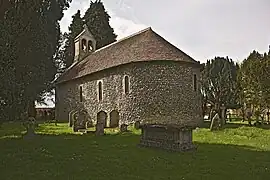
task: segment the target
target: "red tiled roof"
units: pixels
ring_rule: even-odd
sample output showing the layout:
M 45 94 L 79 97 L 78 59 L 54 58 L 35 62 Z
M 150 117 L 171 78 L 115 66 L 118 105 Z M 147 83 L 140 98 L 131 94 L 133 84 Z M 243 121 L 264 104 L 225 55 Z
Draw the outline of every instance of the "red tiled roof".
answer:
M 156 33 L 155 33 L 150 27 L 139 32 L 125 38 L 109 45 L 99 49 L 91 54 L 81 61 L 71 67 L 57 79 L 56 83 L 59 83 L 72 80 L 78 78 L 100 71 L 105 69 L 110 68 L 124 64 L 135 62 L 146 61 L 163 60 L 178 61 L 191 63 L 200 64 L 200 63 L 196 61 L 186 54 L 171 44 Z

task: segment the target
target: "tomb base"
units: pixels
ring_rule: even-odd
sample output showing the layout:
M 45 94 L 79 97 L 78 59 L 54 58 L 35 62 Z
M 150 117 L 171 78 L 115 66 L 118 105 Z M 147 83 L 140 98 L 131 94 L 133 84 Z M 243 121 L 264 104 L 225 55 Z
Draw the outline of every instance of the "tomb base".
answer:
M 142 125 L 141 128 L 142 132 L 140 141 L 139 146 L 144 147 L 149 147 L 163 149 L 173 151 L 185 151 L 192 150 L 196 149 L 196 147 L 192 142 L 192 132 L 193 128 L 182 128 L 170 127 L 162 125 Z

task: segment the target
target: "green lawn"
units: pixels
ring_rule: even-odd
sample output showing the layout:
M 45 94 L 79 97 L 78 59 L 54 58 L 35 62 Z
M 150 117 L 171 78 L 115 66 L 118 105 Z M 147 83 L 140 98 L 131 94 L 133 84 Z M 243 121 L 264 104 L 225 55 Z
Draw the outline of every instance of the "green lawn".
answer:
M 239 179 L 247 180 L 251 179 L 266 180 L 270 179 L 270 130 L 263 129 L 252 127 L 233 127 L 217 132 L 211 132 L 207 129 L 198 129 L 194 131 L 194 141 L 198 147 L 197 151 L 182 153 L 175 153 L 152 149 L 137 147 L 140 132 L 133 130 L 132 133 L 119 134 L 114 130 L 108 130 L 106 136 L 100 137 L 96 137 L 92 134 L 87 135 L 73 134 L 71 128 L 67 128 L 67 124 L 60 124 L 56 126 L 53 124 L 41 124 L 38 130 L 38 136 L 33 139 L 21 139 L 21 133 L 25 130 L 17 124 L 9 123 L 0 128 L 0 180 L 18 180 L 22 179 L 31 180 L 89 180 L 153 180 L 164 179 L 189 180 L 223 180 L 234 180 Z

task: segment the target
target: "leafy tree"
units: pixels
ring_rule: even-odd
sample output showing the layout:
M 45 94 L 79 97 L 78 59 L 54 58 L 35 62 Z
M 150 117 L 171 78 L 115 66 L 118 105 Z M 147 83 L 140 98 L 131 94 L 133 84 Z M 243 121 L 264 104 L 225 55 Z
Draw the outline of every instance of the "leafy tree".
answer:
M 95 2 L 90 1 L 90 6 L 87 10 L 83 18 L 89 29 L 95 38 L 97 42 L 96 48 L 98 49 L 112 43 L 116 41 L 117 36 L 114 32 L 113 28 L 110 26 L 109 21 L 110 17 L 106 11 L 104 6 L 102 2 L 100 0 L 96 0 Z
M 260 114 L 268 108 L 269 110 L 270 104 L 270 61 L 269 54 L 270 53 L 266 54 L 267 53 L 261 54 L 256 51 L 253 51 L 242 63 L 240 73 L 241 73 L 240 78 L 241 76 L 240 81 L 239 80 L 242 90 L 243 97 L 243 101 L 247 106 L 252 105 L 253 108 L 257 115 Z
M 74 41 L 75 37 L 81 33 L 83 29 L 83 25 L 84 23 L 82 17 L 81 19 L 81 14 L 79 9 L 77 12 L 77 13 L 72 16 L 72 21 L 69 27 L 69 32 L 65 34 L 64 35 L 64 36 L 66 39 L 64 50 L 63 62 L 65 62 L 65 66 L 68 67 L 73 63 L 75 52 Z
M 237 72 L 239 68 L 237 64 L 227 57 L 226 58 L 220 57 L 216 57 L 213 59 L 207 61 L 204 67 L 202 74 L 202 93 L 203 97 L 204 107 L 208 104 L 211 104 L 211 107 L 215 107 L 218 113 L 221 114 L 220 108 L 223 103 L 226 108 L 234 108 L 238 106 L 237 97 Z

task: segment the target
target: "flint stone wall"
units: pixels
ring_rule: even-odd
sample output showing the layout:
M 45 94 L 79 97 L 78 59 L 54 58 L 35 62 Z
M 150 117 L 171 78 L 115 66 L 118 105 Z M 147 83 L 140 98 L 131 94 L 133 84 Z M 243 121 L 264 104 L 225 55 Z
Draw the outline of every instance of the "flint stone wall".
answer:
M 201 97 L 199 91 L 194 91 L 193 82 L 194 73 L 199 81 L 200 73 L 199 67 L 188 63 L 168 61 L 153 61 L 149 62 L 139 62 L 127 64 L 105 70 L 77 79 L 56 85 L 56 118 L 61 121 L 67 121 L 69 112 L 78 107 L 83 108 L 87 111 L 91 119 L 96 123 L 98 111 L 105 111 L 108 117 L 107 124 L 109 126 L 109 113 L 114 110 L 119 111 L 120 124 L 129 124 L 138 121 L 142 124 L 167 124 L 179 127 L 186 127 L 184 126 L 194 127 L 198 126 L 202 121 Z M 124 77 L 127 75 L 130 81 L 130 90 L 128 94 L 124 94 Z M 98 82 L 101 81 L 103 86 L 103 100 L 98 102 Z M 81 103 L 79 90 L 82 85 L 83 95 L 83 99 Z M 200 85 L 197 80 L 198 90 Z

